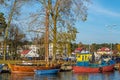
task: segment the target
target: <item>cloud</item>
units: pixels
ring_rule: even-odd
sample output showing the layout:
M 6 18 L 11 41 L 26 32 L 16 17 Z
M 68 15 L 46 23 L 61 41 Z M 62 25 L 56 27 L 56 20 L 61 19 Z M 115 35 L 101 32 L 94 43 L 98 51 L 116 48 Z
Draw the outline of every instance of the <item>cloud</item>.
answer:
M 111 16 L 116 17 L 120 17 L 120 14 L 114 11 L 112 11 L 108 9 L 102 7 L 98 5 L 93 5 L 89 7 L 91 13 L 93 13 L 103 15 Z

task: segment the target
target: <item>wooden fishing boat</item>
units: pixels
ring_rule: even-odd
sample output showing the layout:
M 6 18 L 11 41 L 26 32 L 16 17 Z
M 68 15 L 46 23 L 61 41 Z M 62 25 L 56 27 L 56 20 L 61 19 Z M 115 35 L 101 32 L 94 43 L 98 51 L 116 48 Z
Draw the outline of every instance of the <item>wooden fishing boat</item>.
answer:
M 46 62 L 49 62 L 49 22 L 48 21 L 49 21 L 49 13 L 48 13 L 48 10 L 46 9 L 46 29 L 45 29 L 45 60 Z M 51 74 L 51 73 L 57 73 L 60 70 L 60 67 L 59 64 L 57 64 L 58 67 L 53 67 L 48 69 L 43 69 L 41 70 L 41 69 L 35 69 L 35 72 L 36 74 L 47 74 L 47 73 Z M 53 58 L 52 61 L 54 61 L 55 60 L 55 55 L 53 55 Z M 53 65 L 54 63 L 52 63 Z M 52 53 L 55 54 L 55 53 Z M 55 36 L 54 37 L 55 38 Z M 53 42 L 55 42 L 53 41 Z M 53 51 L 54 52 L 54 51 Z
M 115 64 L 114 60 L 111 59 L 108 61 L 107 62 L 103 60 L 101 63 L 90 63 L 89 58 L 91 55 L 92 57 L 92 54 L 88 54 L 84 53 L 86 54 L 77 54 L 77 55 L 76 59 L 77 57 L 77 62 L 75 66 L 73 66 L 73 72 L 79 73 L 83 72 L 81 73 L 90 73 L 94 72 L 92 73 L 96 72 L 94 73 L 101 72 L 106 72 L 113 71 L 114 70 L 114 66 Z
M 47 70 L 35 70 L 35 74 L 39 75 L 44 74 L 55 74 L 59 72 L 61 70 L 59 69 L 49 69 Z
M 16 64 L 8 64 L 9 67 L 11 71 L 11 73 L 29 73 L 33 74 L 34 72 L 34 70 L 42 70 L 55 69 L 60 68 L 60 66 L 58 65 L 54 65 L 50 66 L 46 65 L 34 65 L 36 64 L 32 65 L 28 65 Z

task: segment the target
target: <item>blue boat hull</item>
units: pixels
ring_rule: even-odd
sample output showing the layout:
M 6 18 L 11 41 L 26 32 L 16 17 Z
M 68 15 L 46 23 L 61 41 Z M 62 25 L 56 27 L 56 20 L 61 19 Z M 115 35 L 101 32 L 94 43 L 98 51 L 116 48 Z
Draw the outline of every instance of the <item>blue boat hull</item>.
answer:
M 47 70 L 35 70 L 35 74 L 53 74 L 58 73 L 60 69 L 51 69 Z

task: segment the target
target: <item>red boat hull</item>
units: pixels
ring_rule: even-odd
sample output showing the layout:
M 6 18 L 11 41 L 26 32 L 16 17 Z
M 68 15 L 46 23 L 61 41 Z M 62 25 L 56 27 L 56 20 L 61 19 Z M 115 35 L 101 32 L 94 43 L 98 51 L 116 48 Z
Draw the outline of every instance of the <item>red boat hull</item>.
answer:
M 92 73 L 103 72 L 107 72 L 115 70 L 114 69 L 114 65 L 110 65 L 108 66 L 98 67 L 94 67 L 80 66 L 73 66 L 73 72 L 78 73 Z

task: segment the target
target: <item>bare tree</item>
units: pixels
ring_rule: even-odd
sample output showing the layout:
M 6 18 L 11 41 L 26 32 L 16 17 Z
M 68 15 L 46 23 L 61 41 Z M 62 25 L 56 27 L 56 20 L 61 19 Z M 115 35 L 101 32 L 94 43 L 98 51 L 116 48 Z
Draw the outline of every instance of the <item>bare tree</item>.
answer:
M 9 33 L 8 31 L 10 27 L 11 23 L 13 19 L 17 18 L 17 15 L 19 15 L 20 9 L 20 8 L 23 4 L 25 2 L 29 0 L 0 0 L 0 6 L 4 6 L 3 9 L 4 7 L 4 11 L 8 11 L 7 15 L 8 13 L 7 17 L 6 15 L 7 26 L 5 30 L 5 36 L 4 34 L 5 38 L 4 43 L 4 47 L 8 46 L 7 45 L 8 40 L 7 42 Z M 6 49 L 5 47 L 4 49 L 4 59 L 5 61 Z
M 67 27 L 69 25 L 73 26 L 74 25 L 76 20 L 80 20 L 85 21 L 87 16 L 87 7 L 89 0 L 40 0 L 43 5 L 46 9 L 46 5 L 48 7 L 49 13 L 52 20 L 53 32 L 53 52 L 54 56 L 56 53 L 56 49 L 57 37 L 56 38 L 57 34 L 57 27 L 61 25 Z
M 17 58 L 18 52 L 17 54 L 18 46 L 23 45 L 21 43 L 23 39 L 25 36 L 21 30 L 20 32 L 20 29 L 15 25 L 11 25 L 10 29 L 9 27 L 9 32 L 8 39 L 9 43 L 8 43 L 10 50 L 9 50 L 11 55 L 14 55 L 12 56 L 16 55 Z
M 10 26 L 11 20 L 13 16 L 13 14 L 17 13 L 17 15 L 19 10 L 20 12 L 20 7 L 22 6 L 24 2 L 27 2 L 26 4 L 30 5 L 28 3 L 31 2 L 36 2 L 38 4 L 39 1 L 40 3 L 39 10 L 35 12 L 33 12 L 30 14 L 32 18 L 31 22 L 28 24 L 32 24 L 32 25 L 36 23 L 37 21 L 37 24 L 35 25 L 39 25 L 33 28 L 31 29 L 38 29 L 39 27 L 41 27 L 42 25 L 42 27 L 46 26 L 48 27 L 47 29 L 48 31 L 51 25 L 52 36 L 53 44 L 53 52 L 54 56 L 53 60 L 55 59 L 56 49 L 57 40 L 57 36 L 59 32 L 59 27 L 63 27 L 66 28 L 66 32 L 67 30 L 66 26 L 67 28 L 69 25 L 73 27 L 76 21 L 80 20 L 85 21 L 87 16 L 87 8 L 89 1 L 90 0 L 13 0 L 14 2 L 12 8 L 10 8 L 10 12 L 9 16 L 10 16 L 8 20 L 8 27 Z M 5 2 L 6 1 L 2 0 L 1 3 Z M 6 30 L 7 32 L 7 29 Z
M 51 31 L 51 33 L 49 34 L 53 35 L 50 37 L 52 37 L 51 39 L 53 42 L 53 52 L 54 56 L 53 60 L 55 59 L 56 49 L 56 45 L 58 41 L 57 40 L 57 36 L 59 32 L 57 31 L 59 31 L 59 27 L 63 27 L 65 28 L 69 26 L 69 24 L 72 28 L 73 27 L 76 21 L 80 20 L 85 21 L 87 17 L 87 8 L 89 1 L 90 0 L 35 0 L 41 3 L 40 10 L 38 13 L 34 13 L 32 15 L 34 14 L 34 16 L 38 15 L 42 16 L 43 19 L 39 21 L 42 21 L 39 23 L 45 23 L 45 25 L 43 25 L 41 26 L 43 27 L 47 25 L 49 25 L 49 27 Z M 32 24 L 36 22 L 37 22 L 37 21 L 39 17 L 32 17 L 34 18 L 33 21 L 31 21 Z M 47 18 L 49 19 L 46 19 L 46 17 L 47 15 L 48 16 Z M 46 20 L 48 21 L 50 21 L 46 23 Z M 75 35 L 74 33 L 74 37 L 75 39 Z M 39 24 L 38 26 L 40 27 Z M 68 35 L 71 36 L 73 35 Z

